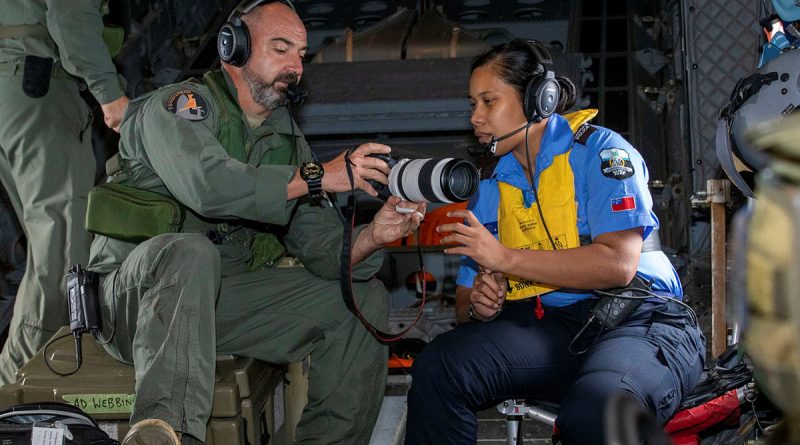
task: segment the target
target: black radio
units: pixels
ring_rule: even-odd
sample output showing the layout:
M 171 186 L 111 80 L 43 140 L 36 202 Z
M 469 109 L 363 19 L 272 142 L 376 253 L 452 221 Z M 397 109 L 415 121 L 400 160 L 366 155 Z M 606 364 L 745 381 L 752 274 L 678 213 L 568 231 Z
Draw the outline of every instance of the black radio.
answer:
M 69 269 L 67 277 L 67 290 L 69 309 L 70 325 L 73 335 L 77 336 L 85 332 L 90 332 L 94 335 L 100 332 L 101 327 L 100 318 L 100 311 L 98 295 L 98 276 L 96 273 L 83 269 L 79 263 Z

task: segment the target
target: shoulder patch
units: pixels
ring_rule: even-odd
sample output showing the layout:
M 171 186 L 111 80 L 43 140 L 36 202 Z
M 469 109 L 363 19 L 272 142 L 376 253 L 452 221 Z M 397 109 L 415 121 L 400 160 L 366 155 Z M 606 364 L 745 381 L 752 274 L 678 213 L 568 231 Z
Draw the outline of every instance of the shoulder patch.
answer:
M 185 119 L 193 121 L 198 121 L 203 120 L 208 117 L 208 107 L 207 102 L 203 96 L 196 92 L 188 89 L 180 89 L 171 95 L 165 103 L 166 110 Z
M 624 149 L 618 148 L 607 148 L 600 151 L 599 155 L 601 159 L 601 171 L 603 175 L 610 178 L 619 180 L 631 177 L 635 172 L 628 153 Z
M 588 124 L 584 124 L 575 132 L 574 139 L 575 141 L 583 145 L 587 145 L 589 137 L 597 130 L 594 126 Z

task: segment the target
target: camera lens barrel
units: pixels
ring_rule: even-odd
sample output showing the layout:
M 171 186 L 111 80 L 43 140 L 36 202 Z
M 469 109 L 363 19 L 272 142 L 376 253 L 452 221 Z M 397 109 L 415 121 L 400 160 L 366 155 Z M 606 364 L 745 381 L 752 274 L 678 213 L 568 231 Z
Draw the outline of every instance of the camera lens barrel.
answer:
M 438 203 L 449 203 L 466 201 L 476 192 L 480 178 L 478 171 L 474 164 L 466 160 L 453 158 L 445 158 L 441 159 L 401 159 L 392 167 L 389 177 L 389 188 L 391 193 L 408 201 Z

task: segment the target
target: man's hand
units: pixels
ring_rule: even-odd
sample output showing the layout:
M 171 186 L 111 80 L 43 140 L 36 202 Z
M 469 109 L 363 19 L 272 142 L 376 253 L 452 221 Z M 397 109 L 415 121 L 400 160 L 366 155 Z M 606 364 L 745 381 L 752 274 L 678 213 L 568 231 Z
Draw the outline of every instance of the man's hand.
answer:
M 353 175 L 354 187 L 361 189 L 373 196 L 377 196 L 378 192 L 368 183 L 369 179 L 387 185 L 390 168 L 385 161 L 367 155 L 374 153 L 387 154 L 391 153 L 391 148 L 383 144 L 371 143 L 361 145 L 350 153 L 349 158 Z M 345 153 L 343 153 L 323 165 L 325 173 L 322 179 L 322 186 L 324 190 L 331 192 L 343 192 L 350 191 L 351 187 L 346 168 Z
M 465 210 L 448 211 L 447 217 L 465 218 L 466 223 L 453 223 L 443 224 L 437 227 L 436 231 L 442 233 L 451 232 L 441 240 L 441 244 L 454 244 L 459 246 L 445 248 L 445 254 L 463 255 L 471 258 L 482 267 L 491 270 L 503 270 L 504 261 L 507 261 L 508 249 L 499 242 L 477 219 L 471 211 Z
M 118 133 L 124 116 L 129 103 L 129 98 L 123 95 L 119 98 L 107 104 L 100 104 L 104 115 L 104 122 L 107 127 Z
M 426 210 L 426 203 L 417 203 L 408 201 L 404 201 L 400 198 L 392 195 L 383 205 L 376 214 L 371 224 L 371 230 L 370 234 L 372 241 L 375 245 L 380 246 L 398 239 L 409 235 L 414 232 L 424 218 Z M 397 207 L 404 208 L 400 213 L 397 209 Z
M 493 318 L 501 309 L 505 300 L 507 289 L 507 281 L 502 273 L 492 271 L 488 269 L 482 268 L 475 278 L 468 297 L 470 305 L 473 309 L 474 315 L 481 320 Z
M 378 211 L 370 224 L 363 230 L 359 234 L 353 245 L 351 263 L 356 264 L 387 243 L 409 235 L 417 228 L 424 217 L 426 209 L 426 203 L 415 203 L 401 200 L 398 196 L 391 196 Z M 397 205 L 407 210 L 400 212 L 396 210 Z

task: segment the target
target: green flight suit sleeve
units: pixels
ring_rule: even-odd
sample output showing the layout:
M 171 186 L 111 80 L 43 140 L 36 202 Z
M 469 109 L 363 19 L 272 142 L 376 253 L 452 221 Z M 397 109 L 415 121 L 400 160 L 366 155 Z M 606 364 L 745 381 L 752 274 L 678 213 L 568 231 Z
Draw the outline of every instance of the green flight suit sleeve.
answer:
M 314 206 L 307 202 L 301 202 L 293 215 L 289 229 L 284 241 L 290 254 L 300 259 L 305 267 L 313 273 L 326 279 L 339 280 L 340 264 L 340 257 L 342 249 L 343 227 L 341 220 L 336 210 L 328 206 L 322 207 Z M 370 279 L 379 271 L 383 263 L 382 249 L 380 249 L 353 267 L 353 280 L 361 281 Z M 356 239 L 365 226 L 359 226 L 353 231 L 352 240 Z
M 123 86 L 110 57 L 108 49 L 102 37 L 104 27 L 100 13 L 101 0 L 46 0 L 46 22 L 49 33 L 58 47 L 62 65 L 67 72 L 84 80 L 95 98 L 102 104 L 110 103 L 124 95 Z
M 145 154 L 133 154 L 133 158 L 138 158 L 159 177 L 169 191 L 176 199 L 202 216 L 213 218 L 238 218 L 283 225 L 289 221 L 294 201 L 287 202 L 287 185 L 297 167 L 285 165 L 267 165 L 256 167 L 231 158 L 216 138 L 217 118 L 217 107 L 207 89 L 198 88 L 193 91 L 198 102 L 207 104 L 208 116 L 201 120 L 190 120 L 170 112 L 166 106 L 168 99 L 181 90 L 179 86 L 165 89 L 151 97 L 128 125 L 123 127 L 123 139 L 139 141 L 137 148 Z

